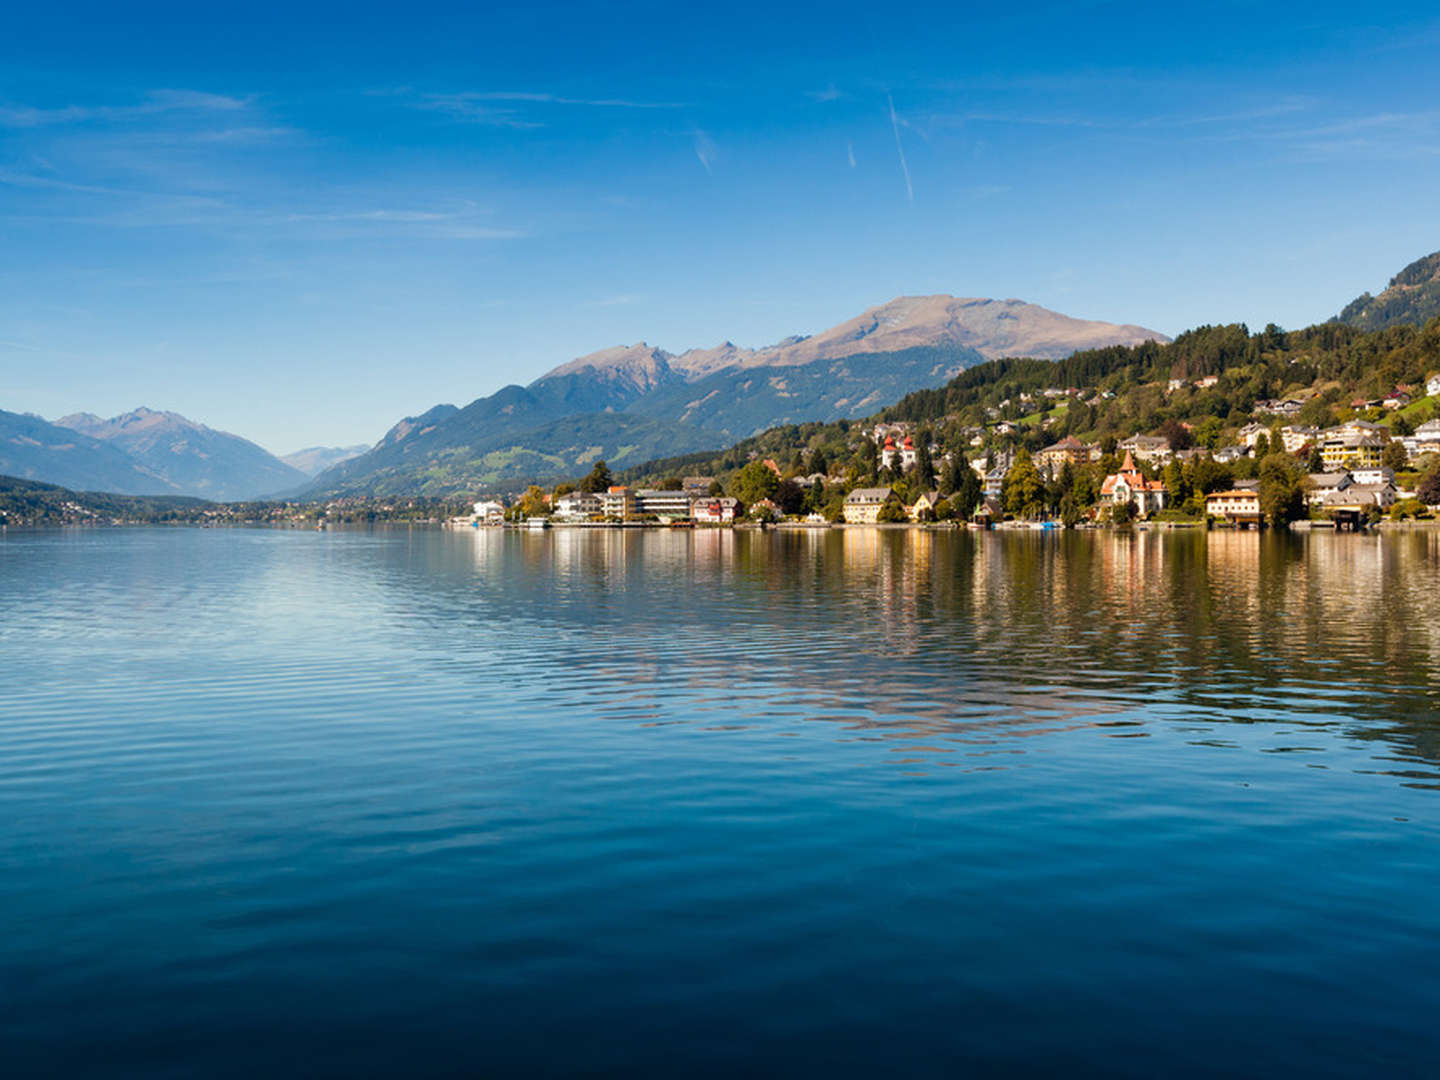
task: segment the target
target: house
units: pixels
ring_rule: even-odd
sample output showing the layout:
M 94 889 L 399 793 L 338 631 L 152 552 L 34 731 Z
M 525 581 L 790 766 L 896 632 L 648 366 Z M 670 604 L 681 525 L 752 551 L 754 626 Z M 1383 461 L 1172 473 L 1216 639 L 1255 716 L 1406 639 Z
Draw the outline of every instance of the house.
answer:
M 1241 458 L 1250 456 L 1251 447 L 1238 445 L 1233 445 L 1217 449 L 1212 456 L 1214 461 L 1223 464 L 1233 463 Z
M 1440 452 L 1440 419 L 1434 419 L 1419 425 L 1411 436 L 1405 437 L 1402 441 L 1410 459 L 1413 460 L 1425 454 Z
M 555 498 L 553 505 L 553 516 L 560 520 L 586 520 L 602 513 L 603 508 L 602 499 L 598 494 L 576 491 Z
M 1268 442 L 1270 428 L 1266 425 L 1252 422 L 1241 428 L 1238 437 L 1242 444 L 1252 449 L 1256 447 L 1260 437 L 1265 436 Z
M 1440 396 L 1440 374 L 1431 374 L 1427 380 L 1425 387 L 1427 396 Z
M 739 504 L 736 498 L 722 496 L 697 499 L 692 504 L 691 516 L 697 524 L 727 524 L 735 521 Z
M 1351 470 L 1352 482 L 1359 485 L 1377 485 L 1394 484 L 1395 478 L 1394 471 L 1387 467 L 1382 466 L 1371 468 L 1358 468 Z
M 1385 396 L 1382 400 L 1382 406 L 1387 410 L 1394 410 L 1402 408 L 1410 404 L 1412 399 L 1410 393 L 1398 389 Z
M 1136 434 L 1119 443 L 1119 448 L 1140 461 L 1148 463 L 1167 462 L 1173 456 L 1169 442 L 1166 438 L 1155 436 L 1148 436 Z
M 1221 518 L 1241 527 L 1260 524 L 1261 518 L 1260 502 L 1258 491 L 1247 489 L 1233 489 L 1235 490 L 1211 492 L 1205 496 L 1207 517 Z
M 1337 471 L 1344 468 L 1371 468 L 1379 466 L 1387 440 L 1379 436 L 1342 429 L 1325 433 L 1321 442 L 1322 461 L 1326 472 Z
M 600 495 L 601 505 L 601 512 L 605 517 L 623 521 L 634 517 L 637 511 L 634 493 L 625 485 L 610 486 L 607 491 Z
M 715 481 L 713 477 L 707 476 L 687 476 L 682 478 L 682 490 L 693 496 L 707 496 Z
M 1280 434 L 1284 450 L 1288 453 L 1297 453 L 1306 446 L 1314 443 L 1320 435 L 1320 430 L 1316 427 L 1296 425 L 1288 425 L 1280 429 Z
M 1344 490 L 1353 482 L 1349 471 L 1342 470 L 1334 473 L 1313 473 L 1308 475 L 1307 490 L 1307 501 L 1313 506 L 1320 506 L 1328 495 Z
M 918 453 L 911 436 L 906 435 L 902 441 L 900 448 L 900 464 L 902 471 L 914 467 L 918 459 Z
M 1144 516 L 1164 508 L 1168 493 L 1162 481 L 1146 479 L 1136 466 L 1132 453 L 1128 449 L 1119 473 L 1108 475 L 1102 483 L 1101 497 L 1113 505 L 1134 503 L 1139 514 Z
M 1202 389 L 1213 387 L 1218 384 L 1219 379 L 1219 375 L 1208 375 L 1194 381 L 1195 387 Z
M 779 518 L 783 516 L 778 505 L 768 498 L 762 498 L 749 507 L 749 513 L 753 516 L 758 517 Z
M 1185 384 L 1185 379 L 1174 378 L 1167 381 L 1167 393 L 1175 392 L 1182 388 Z
M 1325 511 L 1333 513 L 1337 511 L 1367 512 L 1372 508 L 1386 509 L 1396 501 L 1396 492 L 1394 486 L 1389 484 L 1351 484 L 1341 491 L 1329 493 L 1320 504 Z
M 880 510 L 893 495 L 893 490 L 888 487 L 860 488 L 852 490 L 845 498 L 843 511 L 845 523 L 854 524 L 874 524 L 878 519 Z
M 807 488 L 811 488 L 816 484 L 824 485 L 829 482 L 829 477 L 824 473 L 818 472 L 796 478 L 795 482 L 802 487 Z
M 502 502 L 491 500 L 474 502 L 473 509 L 475 518 L 481 523 L 490 525 L 503 523 L 506 508 Z
M 1303 402 L 1292 398 L 1279 399 L 1256 401 L 1254 408 L 1255 412 L 1278 416 L 1291 417 L 1298 415 L 1303 407 Z
M 1089 461 L 1091 448 L 1073 436 L 1067 437 L 1039 451 L 1034 457 L 1039 467 L 1049 469 L 1056 476 L 1067 462 L 1077 466 Z
M 994 425 L 993 429 L 996 434 L 1004 436 L 1008 436 L 1016 434 L 1020 430 L 1017 424 L 1003 420 Z
M 911 521 L 933 520 L 935 506 L 944 499 L 937 490 L 921 494 L 907 511 Z

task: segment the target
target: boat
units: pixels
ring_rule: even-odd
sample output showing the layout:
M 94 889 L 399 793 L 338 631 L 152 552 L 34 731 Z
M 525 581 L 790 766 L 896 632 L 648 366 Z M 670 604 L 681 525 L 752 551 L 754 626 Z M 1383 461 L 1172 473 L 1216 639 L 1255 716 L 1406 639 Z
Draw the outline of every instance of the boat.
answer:
M 541 530 L 551 527 L 548 518 L 540 517 L 525 518 L 522 524 L 524 528 L 532 530 Z

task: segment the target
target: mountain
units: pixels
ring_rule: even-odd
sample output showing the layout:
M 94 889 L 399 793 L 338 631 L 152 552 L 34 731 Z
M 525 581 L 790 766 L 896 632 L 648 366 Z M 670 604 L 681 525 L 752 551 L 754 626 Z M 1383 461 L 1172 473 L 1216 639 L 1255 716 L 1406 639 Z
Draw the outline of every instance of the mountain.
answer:
M 312 477 L 342 462 L 358 456 L 371 449 L 367 443 L 346 447 L 310 447 L 279 457 L 280 461 L 308 476 Z
M 321 473 L 308 493 L 318 495 L 415 491 L 430 494 L 507 486 L 570 476 L 598 457 L 619 468 L 655 457 L 713 449 L 779 423 L 864 417 L 916 389 L 941 385 L 959 371 L 992 358 L 1015 354 L 1057 359 L 1083 348 L 1168 340 L 1164 335 L 1138 326 L 1080 320 L 1022 301 L 937 296 L 900 297 L 818 334 L 793 336 L 759 350 L 728 343 L 673 354 L 645 343 L 608 348 L 559 365 L 526 387 L 508 386 L 461 409 L 449 404 L 401 421 L 369 452 Z
M 1365 292 L 1345 307 L 1338 316 L 1339 321 L 1366 331 L 1385 329 L 1400 324 L 1423 325 L 1440 313 L 1440 252 L 1435 252 L 1410 264 L 1390 280 L 1386 289 L 1376 297 Z
M 220 501 L 252 499 L 299 487 L 307 482 L 307 474 L 282 462 L 261 447 L 238 436 L 214 430 L 175 413 L 141 408 L 106 420 L 85 412 L 58 419 L 55 424 L 108 444 L 123 452 L 139 467 L 168 481 L 178 493 Z
M 0 411 L 0 474 L 32 481 L 42 481 L 76 489 L 99 490 L 135 495 L 182 494 L 178 485 L 132 458 L 119 447 L 67 427 L 51 424 L 36 416 Z

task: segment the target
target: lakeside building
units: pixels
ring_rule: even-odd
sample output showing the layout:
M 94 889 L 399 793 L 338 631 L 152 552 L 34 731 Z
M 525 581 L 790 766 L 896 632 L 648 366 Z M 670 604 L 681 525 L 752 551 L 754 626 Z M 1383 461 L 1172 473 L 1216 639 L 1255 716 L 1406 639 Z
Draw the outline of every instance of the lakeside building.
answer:
M 561 520 L 586 520 L 603 512 L 602 498 L 597 494 L 575 491 L 555 498 L 553 505 L 553 516 Z
M 477 521 L 487 524 L 499 524 L 503 522 L 506 508 L 503 503 L 495 500 L 486 500 L 473 503 L 473 512 Z
M 723 496 L 698 499 L 692 504 L 691 516 L 697 524 L 729 524 L 736 520 L 739 504 L 738 499 Z
M 931 520 L 934 516 L 935 507 L 944 499 L 937 490 L 932 490 L 921 494 L 907 510 L 908 515 L 912 521 Z
M 636 513 L 636 505 L 634 493 L 625 485 L 616 485 L 609 488 L 605 493 L 601 494 L 602 512 L 605 517 L 612 518 L 623 521 L 634 517 Z
M 634 493 L 634 510 L 636 514 L 673 518 L 686 518 L 690 516 L 693 499 L 691 495 L 681 490 L 642 489 Z
M 1314 507 L 1321 506 L 1327 496 L 1345 489 L 1353 482 L 1351 474 L 1345 470 L 1334 472 L 1308 474 L 1307 501 Z
M 1211 492 L 1205 496 L 1206 512 L 1209 517 L 1221 518 L 1242 527 L 1259 524 L 1261 520 L 1261 511 L 1258 491 L 1250 489 L 1238 488 L 1233 490 Z
M 845 523 L 853 524 L 876 524 L 881 509 L 894 493 L 890 487 L 876 487 L 874 488 L 858 488 L 850 492 L 845 498 L 843 510 Z
M 1139 514 L 1143 516 L 1164 509 L 1168 493 L 1162 481 L 1146 479 L 1136 466 L 1132 452 L 1128 450 L 1119 472 L 1106 477 L 1102 484 L 1101 498 L 1113 505 L 1135 504 Z

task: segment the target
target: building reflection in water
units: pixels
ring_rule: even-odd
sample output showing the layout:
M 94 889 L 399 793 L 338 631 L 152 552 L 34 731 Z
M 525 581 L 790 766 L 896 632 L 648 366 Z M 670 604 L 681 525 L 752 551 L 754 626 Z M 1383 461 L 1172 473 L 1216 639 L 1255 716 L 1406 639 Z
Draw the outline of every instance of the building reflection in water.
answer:
M 930 755 L 1090 725 L 1126 735 L 1149 734 L 1156 723 L 1183 724 L 1223 745 L 1227 724 L 1269 722 L 1381 741 L 1389 750 L 1427 763 L 1414 782 L 1426 782 L 1437 758 L 1435 665 L 1440 656 L 1440 628 L 1430 614 L 1440 577 L 1440 534 L 1431 531 L 1378 535 L 1179 531 L 986 533 L 871 529 L 770 531 L 555 529 L 536 533 L 490 530 L 445 536 L 444 550 L 467 546 L 468 581 L 479 618 L 490 605 L 503 605 L 506 620 L 535 619 L 554 643 L 565 685 L 553 704 L 646 723 L 694 723 L 728 729 L 830 722 L 853 738 L 882 738 L 931 747 Z

